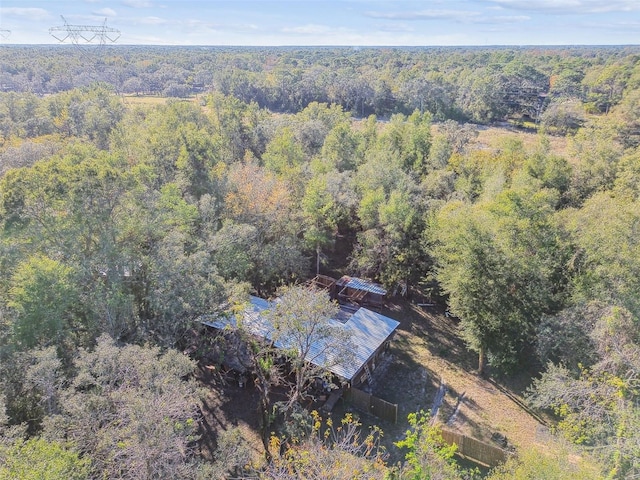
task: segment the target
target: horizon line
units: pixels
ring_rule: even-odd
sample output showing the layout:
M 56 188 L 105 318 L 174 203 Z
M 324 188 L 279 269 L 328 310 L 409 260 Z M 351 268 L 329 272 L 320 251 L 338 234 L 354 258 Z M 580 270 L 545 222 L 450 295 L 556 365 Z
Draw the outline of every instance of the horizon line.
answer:
M 64 46 L 75 47 L 169 47 L 187 48 L 191 47 L 200 48 L 337 48 L 360 49 L 387 48 L 505 48 L 538 48 L 542 47 L 551 48 L 582 47 L 640 47 L 640 43 L 600 44 L 589 44 L 585 43 L 569 44 L 476 44 L 441 45 L 436 44 L 430 45 L 359 45 L 337 44 L 309 45 L 298 44 L 262 45 L 234 44 L 159 44 L 143 43 L 119 44 L 115 43 L 103 44 L 46 43 L 0 43 L 0 47 L 18 47 L 22 46 L 39 47 Z

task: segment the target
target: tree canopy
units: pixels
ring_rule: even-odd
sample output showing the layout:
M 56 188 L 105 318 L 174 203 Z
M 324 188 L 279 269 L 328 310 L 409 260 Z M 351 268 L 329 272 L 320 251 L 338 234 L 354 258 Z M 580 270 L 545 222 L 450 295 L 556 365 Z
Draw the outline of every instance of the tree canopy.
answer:
M 198 352 L 199 318 L 227 313 L 238 292 L 281 298 L 271 314 L 282 338 L 287 338 L 294 381 L 288 400 L 297 405 L 317 371 L 304 362 L 315 340 L 332 338 L 333 360 L 345 361 L 349 343 L 328 327 L 336 305 L 298 285 L 318 273 L 361 276 L 446 307 L 459 334 L 489 373 L 536 372 L 529 402 L 556 415 L 558 431 L 571 441 L 592 447 L 611 479 L 637 475 L 639 302 L 640 144 L 638 131 L 640 74 L 637 47 L 421 48 L 103 48 L 110 66 L 89 73 L 80 52 L 42 47 L 3 46 L 0 53 L 0 199 L 0 425 L 12 433 L 0 447 L 0 477 L 50 474 L 72 478 L 198 478 L 214 466 L 244 472 L 246 466 L 203 461 L 195 452 L 200 418 L 193 362 L 180 351 Z M 327 441 L 315 435 L 283 441 L 257 475 L 281 479 L 292 472 L 326 472 L 321 465 L 303 463 L 312 455 L 335 464 L 335 478 L 345 477 L 337 465 L 353 465 L 374 477 L 393 473 L 382 456 L 362 454 L 360 442 Z M 401 445 L 414 452 L 395 473 L 401 478 L 422 475 L 433 467 L 447 479 L 460 474 L 439 456 L 424 418 L 412 417 L 412 429 Z M 249 366 L 262 393 L 259 408 L 268 427 L 272 386 L 284 379 L 275 355 L 242 336 L 253 356 Z M 537 466 L 526 456 L 505 465 L 495 478 L 518 478 L 537 471 L 558 473 L 558 458 Z M 219 444 L 238 445 L 232 434 Z M 590 475 L 590 464 L 574 467 Z

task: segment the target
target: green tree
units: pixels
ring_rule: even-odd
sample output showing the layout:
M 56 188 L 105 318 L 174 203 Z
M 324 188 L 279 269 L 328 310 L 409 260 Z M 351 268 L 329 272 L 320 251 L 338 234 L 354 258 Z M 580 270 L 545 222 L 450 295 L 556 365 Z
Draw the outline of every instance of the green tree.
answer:
M 616 176 L 618 163 L 623 153 L 623 149 L 618 139 L 618 126 L 613 122 L 602 119 L 597 122 L 590 123 L 581 128 L 571 140 L 570 145 L 570 154 L 576 160 L 574 170 L 571 193 L 575 204 L 579 204 L 587 198 L 599 191 L 610 190 L 613 186 Z
M 603 462 L 608 471 L 608 478 L 633 478 L 640 469 L 638 445 L 638 435 L 640 420 L 637 404 L 639 396 L 637 380 L 640 369 L 640 336 L 635 319 L 628 310 L 618 307 L 601 308 L 601 314 L 588 334 L 596 350 L 596 362 L 590 365 L 585 365 L 578 371 L 572 371 L 561 365 L 549 364 L 542 376 L 534 381 L 529 397 L 533 407 L 551 409 L 561 418 L 557 429 L 573 443 L 599 447 L 593 451 Z
M 452 458 L 457 449 L 456 444 L 448 445 L 443 441 L 439 427 L 431 424 L 428 414 L 422 411 L 417 413 L 410 413 L 408 417 L 409 428 L 406 432 L 403 439 L 394 443 L 398 447 L 405 451 L 405 461 L 397 473 L 396 478 L 403 480 L 430 480 L 440 479 L 453 480 L 463 478 L 459 469 Z
M 126 271 L 132 272 L 140 255 L 135 253 L 139 246 L 130 235 L 122 235 L 132 212 L 130 192 L 136 187 L 135 179 L 125 171 L 120 159 L 85 146 L 71 145 L 62 156 L 36 163 L 30 168 L 12 170 L 2 178 L 0 207 L 4 237 L 15 254 L 8 258 L 10 271 L 15 271 L 21 261 L 25 264 L 30 256 L 50 257 L 72 270 L 71 286 L 75 291 L 74 315 L 82 327 L 74 330 L 76 341 L 84 342 L 97 331 L 107 330 L 117 336 L 130 329 L 131 308 L 124 281 Z
M 490 67 L 477 69 L 472 74 L 460 77 L 460 85 L 458 89 L 458 94 L 457 103 L 460 107 L 465 117 L 474 122 L 483 123 L 499 120 L 505 117 L 508 111 L 503 101 L 504 83 L 504 79 L 491 65 Z
M 25 441 L 19 440 L 9 446 L 0 446 L 0 480 L 29 480 L 33 479 L 50 480 L 84 480 L 90 478 L 89 474 L 91 463 L 87 458 L 81 458 L 78 453 L 59 442 L 50 442 L 40 438 L 33 438 Z
M 196 199 L 200 199 L 204 194 L 211 193 L 213 189 L 213 185 L 211 173 L 215 166 L 217 159 L 218 152 L 216 147 L 213 143 L 208 132 L 203 130 L 197 131 L 185 127 L 180 133 L 182 144 L 176 163 L 177 173 L 177 182 L 185 193 Z
M 550 362 L 561 364 L 571 371 L 578 372 L 584 367 L 593 365 L 597 358 L 595 345 L 590 335 L 593 330 L 598 319 L 603 316 L 608 306 L 598 301 L 592 301 L 587 303 L 579 303 L 566 308 L 554 315 L 545 315 L 536 329 L 536 349 L 540 362 L 544 365 Z
M 619 105 L 615 108 L 615 114 L 621 120 L 622 125 L 620 133 L 622 142 L 625 147 L 637 147 L 640 143 L 640 93 L 636 88 L 632 88 L 625 96 Z
M 285 127 L 279 131 L 273 139 L 267 144 L 266 149 L 262 157 L 266 169 L 277 174 L 285 178 L 293 178 L 298 174 L 305 159 L 304 151 L 296 139 L 292 130 Z
M 219 137 L 214 136 L 214 129 L 211 122 L 201 107 L 189 102 L 171 101 L 166 104 L 149 110 L 132 109 L 119 125 L 112 137 L 112 149 L 130 165 L 134 165 L 145 172 L 144 182 L 151 190 L 159 190 L 165 183 L 176 182 L 180 165 L 183 184 L 198 194 L 206 183 L 206 178 L 194 178 L 192 171 L 207 172 L 207 168 L 217 160 L 219 141 Z
M 578 99 L 562 99 L 551 103 L 545 110 L 540 119 L 543 126 L 551 133 L 556 133 L 561 135 L 565 135 L 576 131 L 582 126 L 586 119 L 582 102 Z
M 74 309 L 79 297 L 79 293 L 73 281 L 73 270 L 57 261 L 41 255 L 37 255 L 20 264 L 12 277 L 8 305 L 13 313 L 12 328 L 12 341 L 18 348 L 28 349 L 38 345 L 60 345 L 74 324 Z
M 569 480 L 578 478 L 586 480 L 596 480 L 604 478 L 601 468 L 597 463 L 589 458 L 585 452 L 579 452 L 573 453 L 571 448 L 552 445 L 551 448 L 530 448 L 519 451 L 517 455 L 512 456 L 505 464 L 493 469 L 488 477 L 488 480 Z
M 320 274 L 320 267 L 322 250 L 332 244 L 336 233 L 340 213 L 330 194 L 327 189 L 327 182 L 326 178 L 317 176 L 310 180 L 307 184 L 304 196 L 301 203 L 305 225 L 304 234 L 304 239 L 311 248 L 315 249 L 316 255 L 316 274 Z
M 387 478 L 388 470 L 384 463 L 384 451 L 379 444 L 382 433 L 379 429 L 375 428 L 366 436 L 361 433 L 361 423 L 349 413 L 336 426 L 329 418 L 324 425 L 319 415 L 314 410 L 311 421 L 311 431 L 306 437 L 293 439 L 285 443 L 275 436 L 271 438 L 272 450 L 277 453 L 264 470 L 258 473 L 258 478 L 266 480 L 294 480 L 299 478 L 337 480 L 345 480 L 357 478 L 380 480 Z
M 64 372 L 62 358 L 66 359 L 73 354 L 65 350 L 65 345 L 61 344 L 41 349 L 33 349 L 25 351 L 11 351 L 3 349 L 0 365 L 0 374 L 2 378 L 0 385 L 3 395 L 3 402 L 6 409 L 7 419 L 12 428 L 24 428 L 25 432 L 17 436 L 21 438 L 27 433 L 32 435 L 40 432 L 45 416 L 57 413 L 59 408 L 60 390 L 64 382 Z M 57 349 L 61 351 L 59 359 Z
M 424 227 L 423 220 L 426 214 L 426 207 L 422 197 L 422 193 L 413 178 L 413 173 L 403 171 L 402 160 L 397 152 L 391 150 L 389 146 L 383 143 L 378 147 L 368 152 L 366 162 L 359 166 L 353 184 L 359 199 L 355 212 L 361 228 L 357 235 L 357 242 L 350 267 L 360 275 L 372 278 L 378 278 L 390 288 L 399 282 L 410 283 L 417 281 L 425 269 L 425 259 L 419 243 L 420 236 Z
M 208 115 L 211 121 L 214 133 L 213 140 L 220 154 L 221 160 L 230 163 L 242 160 L 247 152 L 252 152 L 254 156 L 258 156 L 263 152 L 266 139 L 263 126 L 267 120 L 268 112 L 260 109 L 256 103 L 247 104 L 235 97 L 223 95 L 219 93 L 211 93 L 207 98 Z
M 433 239 L 432 255 L 436 262 L 437 278 L 448 297 L 451 311 L 461 319 L 462 336 L 471 348 L 479 353 L 479 371 L 483 370 L 484 354 L 487 353 L 492 364 L 506 368 L 512 367 L 521 355 L 542 315 L 559 310 L 564 302 L 568 280 L 565 266 L 570 252 L 562 231 L 552 215 L 557 196 L 553 191 L 545 190 L 536 191 L 527 186 L 522 190 L 506 190 L 497 196 L 495 200 L 470 206 L 463 203 L 451 202 L 437 214 L 432 225 Z
M 301 224 L 300 211 L 295 209 L 295 202 L 286 182 L 272 173 L 253 163 L 231 165 L 227 177 L 227 188 L 224 200 L 225 210 L 225 217 L 237 224 L 250 225 L 252 239 L 244 239 L 253 243 L 248 250 L 254 266 L 250 271 L 251 276 L 249 280 L 258 292 L 263 292 L 267 295 L 273 292 L 277 286 L 308 275 L 309 261 L 303 254 L 303 245 L 299 237 Z
M 296 114 L 293 120 L 293 128 L 297 142 L 301 145 L 308 159 L 318 154 L 323 149 L 329 135 L 333 132 L 334 137 L 336 133 L 340 140 L 345 142 L 345 148 L 349 148 L 350 140 L 348 135 L 350 128 L 350 114 L 344 112 L 341 105 L 310 102 L 303 110 Z
M 237 224 L 231 221 L 226 221 L 218 231 L 209 238 L 207 247 L 211 252 L 217 273 L 227 280 L 250 281 L 253 279 L 252 273 L 256 270 L 256 260 L 258 245 L 258 232 L 255 227 L 247 224 Z
M 356 132 L 355 133 L 347 122 L 337 124 L 332 130 L 330 130 L 324 140 L 320 154 L 320 160 L 326 169 L 334 168 L 340 172 L 353 170 L 362 160 L 359 150 L 360 140 Z
M 167 233 L 165 237 L 158 242 L 148 258 L 146 273 L 148 283 L 145 301 L 150 310 L 143 319 L 143 333 L 163 345 L 174 347 L 182 345 L 185 335 L 191 327 L 193 321 L 201 315 L 215 311 L 225 296 L 224 283 L 217 273 L 205 248 L 189 250 L 189 237 L 178 231 L 174 230 Z
M 634 200 L 637 202 L 640 198 L 640 150 L 631 151 L 623 156 L 618 163 L 618 169 L 614 186 L 614 194 L 618 197 Z
M 426 259 L 419 241 L 424 225 L 416 193 L 399 187 L 389 192 L 387 198 L 382 189 L 366 192 L 361 201 L 358 211 L 363 231 L 358 233 L 358 242 L 352 262 L 352 267 L 365 276 L 378 278 L 386 285 L 390 287 L 401 283 L 405 285 L 415 284 L 426 268 Z
M 124 114 L 124 107 L 121 101 L 106 84 L 95 84 L 91 86 L 63 93 L 49 98 L 48 103 L 49 111 L 55 127 L 62 135 L 69 136 L 84 137 L 93 142 L 99 149 L 106 150 L 109 146 L 109 138 L 110 134 Z
M 580 210 L 566 212 L 565 221 L 572 234 L 579 249 L 575 262 L 578 273 L 575 278 L 575 286 L 574 295 L 577 301 L 587 302 L 593 299 L 598 299 L 605 303 L 624 306 L 636 316 L 640 315 L 640 305 L 639 298 L 640 286 L 637 275 L 640 244 L 636 231 L 640 216 L 637 203 L 626 198 L 615 197 L 607 193 L 600 193 L 588 199 Z
M 424 175 L 431 145 L 431 115 L 428 113 L 421 113 L 416 110 L 408 118 L 401 114 L 395 114 L 391 117 L 389 125 L 384 131 L 384 135 L 381 141 L 389 144 L 390 148 L 401 160 L 403 168 L 406 172 L 410 172 L 416 175 Z
M 620 63 L 612 63 L 594 68 L 589 71 L 583 80 L 583 84 L 587 85 L 589 89 L 587 98 L 596 110 L 602 113 L 608 113 L 612 107 L 618 103 L 621 99 L 629 72 L 629 70 Z
M 567 160 L 563 157 L 554 154 L 549 151 L 549 139 L 543 136 L 540 140 L 538 147 L 532 154 L 528 156 L 524 163 L 524 171 L 530 176 L 540 181 L 542 187 L 557 190 L 560 195 L 564 197 L 571 184 L 573 169 Z

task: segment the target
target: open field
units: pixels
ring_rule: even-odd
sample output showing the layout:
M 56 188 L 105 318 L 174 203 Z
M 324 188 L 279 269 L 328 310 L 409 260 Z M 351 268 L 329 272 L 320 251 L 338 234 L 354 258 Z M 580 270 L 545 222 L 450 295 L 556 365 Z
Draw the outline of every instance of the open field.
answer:
M 507 124 L 492 126 L 478 126 L 479 134 L 471 148 L 498 150 L 505 138 L 516 138 L 521 141 L 526 151 L 533 151 L 540 142 L 540 137 L 538 133 L 534 131 L 517 128 Z M 558 136 L 546 135 L 551 152 L 557 155 L 564 156 L 568 154 L 567 148 L 569 144 L 568 137 L 562 136 Z
M 199 96 L 194 96 L 187 98 L 172 98 L 160 96 L 146 95 L 123 95 L 122 97 L 124 105 L 131 107 L 139 106 L 146 107 L 152 107 L 160 105 L 165 105 L 169 100 L 180 101 L 195 103 L 199 101 Z

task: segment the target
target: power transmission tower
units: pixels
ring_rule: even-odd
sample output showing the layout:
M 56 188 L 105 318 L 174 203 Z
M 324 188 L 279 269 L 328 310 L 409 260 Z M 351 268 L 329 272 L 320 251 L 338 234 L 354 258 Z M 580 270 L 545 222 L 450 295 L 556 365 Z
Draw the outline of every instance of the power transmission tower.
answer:
M 62 15 L 61 17 L 64 22 L 64 26 L 51 27 L 48 32 L 62 44 L 68 40 L 72 43 L 78 45 L 82 43 L 90 44 L 97 40 L 100 45 L 104 45 L 108 42 L 115 43 L 120 36 L 120 31 L 106 26 L 107 21 L 106 17 L 102 25 L 70 25 Z
M 101 56 L 104 52 L 102 47 L 107 43 L 115 43 L 121 35 L 120 31 L 113 28 L 107 27 L 107 19 L 100 25 L 75 25 L 69 24 L 65 18 L 61 15 L 64 25 L 51 27 L 48 32 L 61 43 L 71 43 L 76 50 L 84 57 L 87 74 L 93 77 L 93 81 L 110 83 L 118 94 L 118 87 L 114 80 L 109 81 L 108 76 L 109 70 L 101 60 Z M 100 47 L 94 48 L 89 46 L 97 43 Z

